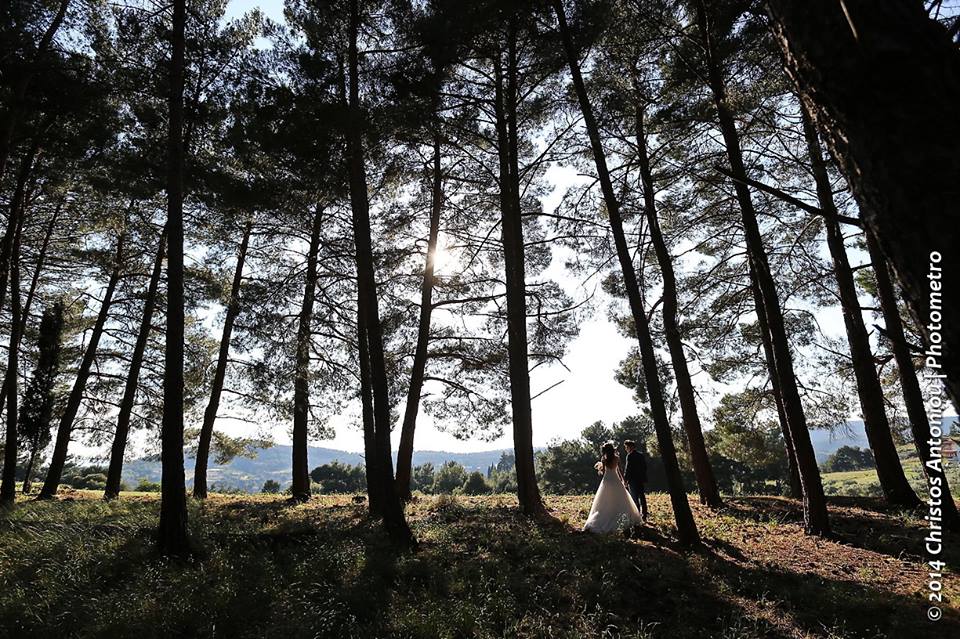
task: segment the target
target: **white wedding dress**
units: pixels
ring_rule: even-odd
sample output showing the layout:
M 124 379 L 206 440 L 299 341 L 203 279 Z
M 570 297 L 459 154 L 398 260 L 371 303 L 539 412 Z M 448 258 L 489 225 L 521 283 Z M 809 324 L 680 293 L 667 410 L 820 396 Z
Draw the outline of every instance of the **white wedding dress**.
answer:
M 623 527 L 641 523 L 642 519 L 639 510 L 621 480 L 616 465 L 612 467 L 604 467 L 604 473 L 583 530 L 596 533 L 606 533 L 615 531 Z

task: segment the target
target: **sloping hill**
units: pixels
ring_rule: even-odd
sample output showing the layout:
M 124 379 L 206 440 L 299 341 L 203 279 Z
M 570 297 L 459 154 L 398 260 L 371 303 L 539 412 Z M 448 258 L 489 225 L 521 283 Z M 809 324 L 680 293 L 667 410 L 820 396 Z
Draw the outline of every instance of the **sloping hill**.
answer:
M 225 465 L 211 464 L 208 470 L 208 482 L 213 485 L 238 489 L 252 492 L 259 491 L 266 479 L 274 479 L 285 487 L 290 481 L 290 474 L 292 446 L 279 445 L 266 449 L 260 449 L 255 459 L 237 458 Z M 477 470 L 483 472 L 492 464 L 496 464 L 506 449 L 488 451 L 461 453 L 442 451 L 415 451 L 413 458 L 414 466 L 429 463 L 438 466 L 447 461 L 459 462 L 469 471 Z M 125 464 L 123 478 L 131 487 L 136 485 L 140 479 L 159 482 L 161 474 L 160 462 L 149 459 L 138 459 Z M 364 459 L 362 454 L 321 447 L 310 447 L 308 451 L 309 468 L 335 461 L 353 465 L 363 464 Z M 194 460 L 189 458 L 185 460 L 188 486 L 192 484 Z
M 225 465 L 211 465 L 208 471 L 209 485 L 255 492 L 259 491 L 267 479 L 277 480 L 284 487 L 290 482 L 291 446 L 279 445 L 266 449 L 261 449 L 255 459 L 238 458 Z M 841 446 L 868 447 L 862 420 L 854 420 L 847 423 L 845 427 L 833 430 L 811 430 L 811 437 L 818 462 L 822 463 Z M 490 465 L 498 462 L 503 452 L 512 452 L 508 449 L 497 449 L 487 451 L 464 453 L 444 451 L 415 451 L 413 458 L 414 466 L 430 462 L 436 467 L 448 461 L 454 461 L 461 464 L 469 471 L 485 472 Z M 309 468 L 336 461 L 347 464 L 356 465 L 363 463 L 363 454 L 322 447 L 309 447 Z M 141 479 L 160 481 L 160 462 L 147 459 L 140 459 L 126 463 L 123 475 L 124 480 L 131 488 Z M 194 459 L 185 459 L 188 485 L 192 484 Z M 955 417 L 949 419 L 956 422 Z

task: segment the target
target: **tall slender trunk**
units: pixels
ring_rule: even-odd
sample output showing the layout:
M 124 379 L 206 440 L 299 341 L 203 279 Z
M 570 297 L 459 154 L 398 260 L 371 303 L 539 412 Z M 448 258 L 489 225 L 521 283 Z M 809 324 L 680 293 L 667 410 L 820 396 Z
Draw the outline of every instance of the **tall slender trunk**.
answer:
M 16 180 L 13 194 L 10 203 L 6 229 L 3 237 L 0 241 L 0 311 L 3 307 L 8 286 L 9 274 L 15 260 L 12 255 L 14 240 L 22 225 L 27 188 L 33 168 L 36 157 L 40 149 L 40 136 L 38 135 L 29 149 L 22 158 Z
M 62 205 L 62 200 L 57 206 L 45 230 L 45 234 L 39 250 L 37 260 L 25 301 L 20 312 L 19 327 L 16 346 L 19 350 L 20 343 L 26 331 L 26 327 L 40 277 L 42 273 L 51 237 Z M 25 192 L 20 192 L 19 196 L 15 193 L 13 206 L 17 207 L 20 227 L 25 216 L 26 209 Z M 11 384 L 15 382 L 16 371 L 8 369 L 5 373 L 0 397 L 7 397 Z M 0 405 L 0 415 L 5 409 L 5 405 Z
M 21 314 L 19 265 L 22 218 L 14 231 L 11 247 L 11 264 L 9 277 L 11 306 L 11 325 L 7 364 L 7 369 L 10 375 L 11 382 L 6 390 L 6 430 L 5 434 L 4 463 L 0 485 L 0 507 L 12 506 L 15 500 L 15 478 L 18 450 L 18 383 L 17 373 L 19 366 L 18 354 L 21 335 L 19 331 Z
M 421 287 L 421 298 L 417 341 L 410 378 L 398 452 L 396 475 L 396 489 L 403 500 L 409 500 L 411 495 L 410 486 L 415 429 L 428 354 L 432 306 L 432 293 L 434 285 L 434 264 L 443 199 L 441 164 L 441 145 L 438 133 L 434 139 L 431 209 L 427 250 Z
M 751 285 L 751 290 L 758 318 L 762 346 L 771 384 L 771 389 L 777 410 L 778 418 L 785 447 L 788 469 L 789 493 L 791 497 L 799 499 L 803 497 L 802 483 L 800 477 L 795 451 L 787 420 L 771 341 L 769 327 L 764 308 L 762 294 L 752 265 L 749 266 Z
M 359 310 L 359 300 L 358 303 L 357 331 L 358 343 L 358 360 L 360 384 L 363 434 L 364 438 L 364 453 L 368 500 L 368 509 L 370 514 L 376 516 L 382 516 L 383 510 L 383 482 L 377 454 L 370 366 L 367 339 L 362 314 Z
M 741 212 L 749 258 L 755 273 L 769 330 L 773 356 L 804 494 L 804 516 L 806 533 L 816 535 L 828 535 L 830 530 L 825 495 L 798 389 L 778 295 L 764 247 L 749 189 L 739 181 L 734 184 Z M 726 90 L 719 63 L 716 59 L 707 11 L 703 0 L 696 0 L 696 15 L 705 54 L 709 84 L 712 92 L 720 126 L 732 172 L 736 177 L 745 177 L 746 173 L 735 123 L 726 99 Z
M 3 113 L 0 122 L 0 181 L 3 178 L 12 145 L 14 133 L 23 114 L 23 107 L 30 85 L 36 72 L 35 66 L 50 47 L 56 34 L 63 22 L 70 0 L 61 0 L 57 12 L 38 42 L 32 65 L 28 67 L 26 72 L 22 73 L 14 87 L 8 109 Z
M 528 515 L 542 515 L 545 510 L 536 480 L 532 431 L 532 415 L 527 340 L 524 247 L 521 206 L 519 192 L 519 176 L 516 122 L 517 82 L 516 39 L 515 16 L 510 14 L 507 30 L 507 63 L 504 71 L 501 50 L 494 57 L 495 84 L 494 102 L 500 175 L 501 237 L 504 254 L 507 312 L 508 356 L 514 446 L 519 506 Z
M 186 555 L 191 551 L 187 530 L 187 518 L 183 447 L 184 389 L 184 225 L 183 218 L 185 149 L 183 137 L 184 117 L 183 101 L 185 64 L 185 0 L 173 0 L 173 22 L 172 22 L 167 160 L 168 164 L 167 187 L 168 210 L 167 229 L 168 236 L 166 332 L 161 443 L 162 476 L 161 481 L 161 504 L 158 537 L 159 550 L 166 555 Z
M 165 255 L 166 229 L 160 235 L 153 268 L 145 297 L 139 329 L 128 369 L 124 391 L 120 404 L 114 440 L 112 445 L 104 497 L 107 501 L 119 497 L 125 450 L 128 438 L 132 413 L 139 384 L 139 377 L 152 325 L 152 320 L 162 273 L 163 260 Z
M 22 494 L 28 494 L 32 488 L 32 476 L 37 456 L 39 451 L 35 447 L 31 447 L 25 471 L 24 478 L 22 485 Z
M 240 291 L 244 264 L 248 247 L 253 221 L 251 216 L 245 224 L 239 250 L 222 332 L 217 363 L 211 387 L 210 399 L 205 410 L 199 438 L 195 466 L 193 493 L 195 498 L 202 499 L 207 497 L 207 471 L 210 447 L 214 425 L 219 407 L 229 356 L 230 342 L 235 321 L 240 309 Z
M 292 498 L 296 501 L 308 501 L 311 494 L 308 459 L 309 381 L 309 372 L 313 311 L 318 274 L 317 269 L 319 247 L 323 222 L 323 208 L 317 204 L 312 223 L 310 244 L 308 250 L 304 294 L 298 321 L 294 383 L 294 420 L 292 438 Z
M 900 281 L 907 306 L 928 343 L 935 334 L 940 340 L 941 357 L 935 358 L 954 403 L 960 405 L 960 299 L 960 295 L 939 291 L 941 308 L 934 309 L 942 319 L 931 318 L 931 263 L 940 256 L 936 264 L 949 292 L 960 267 L 960 225 L 954 223 L 960 198 L 960 158 L 957 153 L 957 141 L 960 137 L 960 117 L 932 118 L 931 114 L 955 112 L 960 100 L 960 53 L 944 27 L 928 17 L 922 2 L 876 2 L 869 0 L 812 0 L 805 2 L 767 0 L 766 6 L 788 70 L 812 113 L 830 151 L 858 199 L 864 224 Z
M 836 217 L 837 213 L 831 185 L 814 125 L 804 109 L 802 113 L 803 126 L 820 209 L 829 215 L 824 216 L 828 247 L 832 256 L 845 327 L 853 365 L 866 435 L 874 457 L 877 474 L 886 500 L 892 504 L 913 508 L 921 502 L 905 476 L 893 439 L 884 404 L 884 395 L 876 369 L 867 331 L 864 324 L 854 279 L 845 249 L 843 234 Z
M 590 141 L 626 291 L 633 318 L 639 344 L 644 375 L 658 442 L 659 451 L 663 462 L 680 541 L 686 545 L 699 544 L 700 537 L 690 509 L 678 462 L 663 395 L 656 355 L 643 303 L 622 221 L 619 204 L 613 189 L 599 133 L 579 67 L 576 51 L 569 33 L 561 1 L 554 0 L 553 4 L 558 20 L 564 48 Z M 650 184 L 645 183 L 645 197 L 648 197 L 647 214 L 656 221 L 655 212 L 651 210 L 653 194 L 651 179 Z M 700 449 L 706 462 L 706 455 L 701 434 L 698 427 Z M 712 487 L 706 487 L 718 498 L 714 481 Z M 680 357 L 686 365 L 681 345 Z M 669 266 L 669 254 L 666 259 Z
M 931 436 L 927 412 L 912 356 L 907 342 L 898 308 L 895 291 L 885 259 L 871 232 L 866 231 L 867 246 L 876 278 L 878 295 L 886 330 L 898 369 L 902 390 L 915 447 L 929 486 L 937 486 L 941 491 L 943 525 L 954 531 L 960 530 L 960 516 L 942 467 L 929 467 L 925 462 L 932 459 L 929 440 Z
M 364 152 L 361 135 L 362 117 L 359 96 L 359 59 L 357 44 L 360 28 L 358 0 L 350 0 L 350 11 L 348 62 L 350 83 L 348 103 L 351 121 L 347 133 L 347 154 L 358 280 L 358 301 L 363 318 L 370 361 L 371 381 L 373 393 L 376 455 L 380 468 L 383 499 L 383 521 L 388 534 L 397 543 L 404 545 L 414 542 L 413 537 L 404 515 L 402 502 L 393 487 L 394 479 L 390 440 L 390 410 L 382 327 L 380 320 L 372 243 Z
M 21 318 L 21 326 L 20 331 L 21 337 L 25 332 L 27 322 L 45 264 L 49 247 L 63 203 L 61 200 L 58 204 L 46 226 L 43 239 L 39 248 L 37 255 L 37 259 L 23 308 L 23 314 Z
M 701 503 L 715 508 L 722 506 L 722 501 L 705 445 L 702 427 L 697 408 L 695 394 L 682 341 L 678 317 L 678 303 L 677 284 L 671 256 L 659 224 L 654 193 L 654 183 L 647 150 L 643 103 L 638 99 L 636 107 L 636 120 L 637 158 L 644 191 L 644 209 L 650 235 L 661 271 L 663 284 L 662 311 L 665 335 L 675 375 L 683 422 L 691 453 L 691 460 L 698 488 Z
M 96 357 L 99 342 L 103 334 L 112 304 L 115 290 L 123 271 L 125 240 L 125 231 L 121 231 L 118 237 L 114 261 L 97 317 L 77 372 L 76 378 L 59 422 L 55 444 L 48 471 L 38 499 L 50 499 L 56 495 L 66 460 L 73 426 L 83 398 L 89 376 Z

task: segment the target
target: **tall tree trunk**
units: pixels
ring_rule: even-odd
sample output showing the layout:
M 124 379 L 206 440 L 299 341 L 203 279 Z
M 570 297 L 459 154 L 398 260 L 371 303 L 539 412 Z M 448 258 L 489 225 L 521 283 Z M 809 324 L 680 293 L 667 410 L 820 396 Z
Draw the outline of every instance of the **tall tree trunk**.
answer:
M 494 59 L 495 81 L 494 101 L 500 174 L 501 237 L 504 253 L 507 313 L 508 355 L 514 445 L 519 505 L 525 514 L 538 516 L 544 514 L 545 510 L 536 480 L 532 430 L 532 414 L 527 341 L 524 245 L 520 196 L 516 120 L 517 86 L 516 33 L 515 16 L 511 13 L 507 29 L 507 61 L 505 73 L 503 67 L 502 52 L 498 51 Z
M 14 192 L 10 202 L 6 229 L 3 237 L 0 241 L 0 311 L 3 307 L 8 286 L 9 273 L 12 267 L 14 259 L 12 255 L 14 240 L 22 225 L 24 206 L 26 200 L 27 184 L 30 179 L 36 157 L 40 149 L 40 136 L 38 135 L 22 159 L 15 183 Z
M 884 404 L 884 395 L 876 369 L 867 331 L 864 324 L 854 279 L 845 250 L 843 233 L 836 218 L 837 212 L 833 197 L 833 192 L 814 125 L 804 109 L 802 114 L 803 126 L 820 208 L 826 214 L 824 218 L 828 247 L 831 254 L 856 381 L 865 430 L 874 458 L 878 478 L 886 500 L 892 504 L 913 508 L 921 502 L 906 478 L 893 439 Z
M 804 494 L 804 516 L 806 533 L 816 535 L 827 535 L 830 531 L 825 496 L 798 389 L 778 295 L 767 258 L 749 189 L 738 180 L 734 185 L 741 212 L 749 258 L 756 277 L 769 330 L 773 356 Z M 709 85 L 712 92 L 732 174 L 742 179 L 746 174 L 736 126 L 726 98 L 726 90 L 719 63 L 716 59 L 707 11 L 703 0 L 696 0 L 696 15 L 706 59 Z
M 894 287 L 884 257 L 869 230 L 866 234 L 867 246 L 877 281 L 877 290 L 886 330 L 898 368 L 902 390 L 915 447 L 929 485 L 939 487 L 941 491 L 943 525 L 954 532 L 960 529 L 960 516 L 942 467 L 929 467 L 924 462 L 932 459 L 930 447 L 930 426 L 922 393 L 898 309 Z
M 638 99 L 636 107 L 636 119 L 637 159 L 644 190 L 644 208 L 650 235 L 660 267 L 663 282 L 662 309 L 665 335 L 675 375 L 684 428 L 690 448 L 692 464 L 698 488 L 701 503 L 716 508 L 722 506 L 722 501 L 705 445 L 702 427 L 697 408 L 695 394 L 682 341 L 678 317 L 678 303 L 677 284 L 670 253 L 660 227 L 656 207 L 653 178 L 647 151 L 643 103 Z
M 751 290 L 758 318 L 762 346 L 770 380 L 772 393 L 777 408 L 778 420 L 784 442 L 787 460 L 790 496 L 799 499 L 803 497 L 802 483 L 800 477 L 795 451 L 786 416 L 772 345 L 770 339 L 770 333 L 763 302 L 762 294 L 752 265 L 750 265 Z
M 960 273 L 960 225 L 954 223 L 960 192 L 960 163 L 955 142 L 960 138 L 960 118 L 930 116 L 954 113 L 960 101 L 960 53 L 943 26 L 929 18 L 921 2 L 853 0 L 813 0 L 806 2 L 767 0 L 767 6 L 788 70 L 813 115 L 829 149 L 861 205 L 862 220 L 902 283 L 906 304 L 928 343 L 933 333 L 939 334 L 942 367 L 948 391 L 956 405 L 960 398 L 960 320 L 960 295 L 944 293 L 939 314 L 944 320 L 931 320 L 931 254 L 939 252 L 939 273 L 949 281 L 943 288 L 949 291 L 956 273 Z
M 183 137 L 184 117 L 183 101 L 185 64 L 185 0 L 173 0 L 172 49 L 170 68 L 169 120 L 167 159 L 168 164 L 167 187 L 168 212 L 167 229 L 168 236 L 166 333 L 161 442 L 162 477 L 161 482 L 161 504 L 158 537 L 159 550 L 166 555 L 185 555 L 191 552 L 187 529 L 187 518 L 183 447 L 184 389 L 184 225 L 183 218 L 185 149 Z
M 119 496 L 125 450 L 128 438 L 132 413 L 139 384 L 139 377 L 152 326 L 152 322 L 162 271 L 166 239 L 166 228 L 160 236 L 153 268 L 144 301 L 141 320 L 127 373 L 124 391 L 120 404 L 114 440 L 111 449 L 104 499 L 111 500 Z
M 397 460 L 396 489 L 403 500 L 409 500 L 411 495 L 410 486 L 415 430 L 428 355 L 432 306 L 432 293 L 435 280 L 434 275 L 435 257 L 443 199 L 441 164 L 441 145 L 439 135 L 435 135 L 434 142 L 431 208 L 427 251 L 421 288 L 421 298 L 417 342 L 412 367 L 405 408 Z
M 14 231 L 11 247 L 11 265 L 9 278 L 11 306 L 11 325 L 7 364 L 7 369 L 10 375 L 11 382 L 6 390 L 5 402 L 7 407 L 4 458 L 4 463 L 0 485 L 0 507 L 13 506 L 15 499 L 15 478 L 18 450 L 18 383 L 17 373 L 19 366 L 18 358 L 20 338 L 19 330 L 21 313 L 19 265 L 22 218 Z
M 216 368 L 212 382 L 210 398 L 205 410 L 199 438 L 195 466 L 193 494 L 196 499 L 203 499 L 207 497 L 207 469 L 213 429 L 219 407 L 229 356 L 230 342 L 235 321 L 240 309 L 240 291 L 244 264 L 248 247 L 253 221 L 251 216 L 245 224 L 239 250 L 222 332 Z
M 36 72 L 35 66 L 50 47 L 56 34 L 63 22 L 70 0 L 61 0 L 57 12 L 38 42 L 33 61 L 33 65 L 29 67 L 27 71 L 21 74 L 13 90 L 9 106 L 0 116 L 0 181 L 5 174 L 6 165 L 9 157 L 15 131 L 23 114 L 23 106 L 31 83 Z M 0 308 L 2 308 L 2 301 L 0 301 Z
M 62 199 L 58 204 L 46 226 L 43 239 L 39 248 L 37 255 L 37 259 L 23 308 L 23 313 L 21 319 L 20 335 L 23 336 L 25 332 L 27 323 L 46 260 L 49 247 L 63 203 Z
M 686 545 L 699 544 L 700 537 L 690 509 L 677 458 L 663 395 L 655 351 L 643 303 L 621 217 L 619 203 L 614 192 L 599 134 L 599 128 L 595 120 L 579 67 L 576 51 L 571 39 L 560 0 L 553 0 L 564 48 L 590 141 L 628 298 L 640 347 L 643 370 L 661 457 L 663 462 L 680 541 Z M 652 215 L 654 221 L 652 181 L 645 181 L 645 193 L 648 218 Z M 708 469 L 702 434 L 697 425 L 698 442 Z M 719 500 L 711 472 L 709 478 L 713 485 L 706 488 Z M 686 366 L 681 344 L 680 358 Z M 667 273 L 664 272 L 665 289 L 667 284 Z M 669 254 L 666 259 L 669 266 Z
M 357 333 L 358 339 L 358 360 L 360 383 L 362 418 L 364 441 L 364 453 L 369 513 L 374 516 L 382 516 L 383 510 L 383 501 L 382 490 L 384 485 L 378 460 L 375 430 L 372 386 L 367 339 L 362 314 L 359 309 L 358 301 Z
M 19 350 L 20 342 L 25 334 L 31 308 L 43 269 L 51 237 L 62 205 L 62 200 L 57 206 L 46 227 L 45 234 L 38 253 L 37 261 L 25 301 L 20 312 L 19 327 L 16 346 Z M 17 210 L 16 216 L 11 213 L 11 217 L 18 219 L 21 228 L 26 211 L 26 200 L 25 193 L 18 179 L 18 184 L 12 204 Z M 5 373 L 0 397 L 6 398 L 9 392 L 10 384 L 14 383 L 16 374 L 15 370 L 8 369 Z M 0 399 L 0 415 L 5 409 L 5 405 Z M 6 273 L 0 279 L 5 287 Z
M 317 204 L 312 223 L 310 244 L 308 250 L 304 294 L 298 321 L 294 383 L 294 420 L 292 438 L 292 483 L 291 490 L 293 500 L 304 502 L 309 500 L 311 493 L 308 463 L 309 377 L 310 352 L 314 301 L 318 275 L 317 271 L 318 255 L 323 219 L 323 209 Z
M 32 477 L 35 464 L 38 453 L 37 447 L 31 447 L 25 471 L 24 478 L 22 485 L 22 494 L 28 494 L 32 488 Z
M 383 488 L 386 483 L 382 477 L 378 456 L 375 429 L 374 406 L 368 342 L 360 289 L 359 271 L 356 278 L 357 284 L 357 313 L 356 320 L 358 371 L 360 386 L 361 410 L 364 445 L 364 455 L 365 475 L 368 500 L 368 511 L 371 516 L 383 517 Z M 340 96 L 344 107 L 349 105 L 345 65 L 342 57 L 338 57 L 339 72 L 338 76 Z
M 56 495 L 66 460 L 73 426 L 83 398 L 90 372 L 95 360 L 99 343 L 109 316 L 115 290 L 123 271 L 125 239 L 125 229 L 118 236 L 114 262 L 95 323 L 78 369 L 74 383 L 59 422 L 54 449 L 46 477 L 37 499 L 50 499 Z
M 349 70 L 349 101 L 350 122 L 347 134 L 347 155 L 358 280 L 358 301 L 363 318 L 369 355 L 374 408 L 374 417 L 377 460 L 380 467 L 383 502 L 383 519 L 386 530 L 394 542 L 403 545 L 413 543 L 413 536 L 404 515 L 402 502 L 393 487 L 394 481 L 390 437 L 390 410 L 382 327 L 380 320 L 372 243 L 364 153 L 361 135 L 362 117 L 359 96 L 359 60 L 357 44 L 360 28 L 358 0 L 350 0 L 350 11 L 348 62 Z

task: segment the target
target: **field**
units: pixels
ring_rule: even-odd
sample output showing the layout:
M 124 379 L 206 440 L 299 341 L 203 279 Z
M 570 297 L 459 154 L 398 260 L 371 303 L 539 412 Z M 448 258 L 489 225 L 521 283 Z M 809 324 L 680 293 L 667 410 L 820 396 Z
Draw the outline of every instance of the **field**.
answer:
M 190 561 L 168 561 L 156 556 L 151 538 L 159 506 L 155 495 L 127 493 L 116 503 L 101 502 L 98 493 L 77 491 L 51 503 L 20 502 L 10 514 L 0 515 L 0 637 L 427 637 L 821 637 L 826 638 L 960 636 L 960 582 L 953 571 L 947 573 L 945 617 L 935 626 L 926 620 L 922 519 L 886 510 L 870 498 L 831 498 L 836 539 L 813 539 L 802 535 L 798 502 L 769 496 L 732 499 L 719 513 L 694 506 L 706 546 L 698 552 L 681 552 L 672 541 L 667 496 L 652 495 L 653 523 L 632 540 L 623 535 L 600 537 L 578 532 L 590 506 L 590 496 L 547 497 L 553 518 L 537 523 L 517 515 L 514 500 L 504 497 L 420 497 L 407 510 L 420 544 L 416 552 L 393 553 L 377 525 L 365 516 L 364 504 L 348 496 L 319 496 L 306 505 L 291 506 L 280 496 L 214 496 L 203 504 L 191 503 L 191 528 L 200 556 Z M 960 553 L 951 537 L 944 557 L 950 566 L 960 565 Z
M 861 496 L 868 496 L 879 497 L 882 493 L 876 471 L 872 469 L 822 473 L 822 478 L 825 490 L 828 495 Z M 912 444 L 899 446 L 898 450 L 904 472 L 908 480 L 918 495 L 926 494 L 927 486 L 926 478 L 922 469 L 922 465 Z M 960 470 L 955 463 L 947 463 L 945 468 L 950 486 L 960 486 Z

